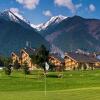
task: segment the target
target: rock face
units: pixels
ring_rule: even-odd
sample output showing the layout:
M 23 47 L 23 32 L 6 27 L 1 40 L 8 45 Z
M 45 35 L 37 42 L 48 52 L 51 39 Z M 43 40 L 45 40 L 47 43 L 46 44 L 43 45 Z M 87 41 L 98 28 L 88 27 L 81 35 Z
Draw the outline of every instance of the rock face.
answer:
M 98 19 L 86 19 L 79 16 L 72 16 L 74 17 L 69 17 L 63 20 L 59 23 L 50 25 L 45 30 L 41 30 L 40 33 L 41 35 L 45 37 L 47 41 L 48 41 L 52 44 L 53 44 L 63 51 L 65 52 L 68 51 L 73 51 L 78 49 L 90 51 L 99 51 L 100 49 L 100 20 Z
M 37 47 L 38 47 L 43 44 L 48 48 L 49 48 L 49 43 L 39 34 L 38 33 L 36 30 L 31 27 L 29 23 L 26 22 L 26 21 L 19 18 L 10 11 L 6 11 L 2 13 L 0 13 L 0 53 L 4 55 L 8 55 L 7 56 L 13 51 L 17 51 L 21 48 L 25 47 L 26 43 L 27 40 L 30 44 L 31 42 L 31 46 L 36 48 Z

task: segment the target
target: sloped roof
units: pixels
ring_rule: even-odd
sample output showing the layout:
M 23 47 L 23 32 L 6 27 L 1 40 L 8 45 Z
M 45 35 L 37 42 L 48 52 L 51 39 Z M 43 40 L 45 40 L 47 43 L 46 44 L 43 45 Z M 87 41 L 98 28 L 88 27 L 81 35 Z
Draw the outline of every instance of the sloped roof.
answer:
M 30 55 L 36 54 L 35 53 L 35 49 L 31 48 L 24 48 L 25 52 L 29 54 Z
M 21 56 L 20 52 L 11 52 L 13 53 L 20 58 Z
M 50 54 L 50 56 L 52 56 L 62 62 L 64 62 L 64 59 L 60 56 L 56 54 Z
M 100 62 L 100 60 L 95 57 L 94 57 L 90 55 L 83 54 L 79 53 L 70 52 L 65 55 L 73 59 L 78 62 L 84 62 L 89 63 Z
M 22 57 L 21 56 L 20 52 L 15 52 L 15 53 L 18 57 Z

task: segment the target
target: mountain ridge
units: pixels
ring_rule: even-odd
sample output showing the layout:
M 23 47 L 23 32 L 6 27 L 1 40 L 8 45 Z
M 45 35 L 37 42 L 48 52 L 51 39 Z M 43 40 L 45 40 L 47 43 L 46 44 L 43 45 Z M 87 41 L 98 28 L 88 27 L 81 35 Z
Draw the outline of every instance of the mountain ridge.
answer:
M 47 48 L 50 48 L 50 43 L 52 47 L 52 49 L 51 51 L 55 50 L 55 51 L 63 53 L 67 51 L 74 51 L 78 49 L 82 50 L 91 51 L 99 51 L 100 49 L 100 19 L 96 19 L 90 18 L 92 19 L 86 18 L 84 18 L 76 15 L 72 17 L 67 17 L 60 15 L 52 17 L 50 20 L 39 26 L 38 27 L 42 26 L 41 27 L 41 30 L 37 30 L 37 28 L 33 28 L 32 24 L 31 23 L 21 19 L 13 13 L 9 11 L 7 12 L 7 11 L 3 13 L 0 13 L 0 35 L 1 33 L 0 39 L 1 53 L 10 54 L 11 52 L 11 51 L 15 50 L 15 51 L 25 46 L 26 41 L 27 41 L 31 42 L 34 47 L 38 47 L 42 44 L 45 44 Z M 10 13 L 11 15 L 11 16 L 8 14 L 6 15 L 5 13 Z
M 33 25 L 33 29 L 34 27 L 37 31 L 46 30 L 44 29 L 48 28 L 49 25 L 60 23 L 61 21 L 67 18 L 68 17 L 61 15 L 57 15 L 59 16 L 54 16 L 50 18 L 47 22 L 36 25 L 33 24 L 32 27 Z
M 90 51 L 99 51 L 100 49 L 100 19 L 91 19 L 83 18 L 79 16 L 72 16 L 74 17 L 69 17 L 63 20 L 59 23 L 55 25 L 48 26 L 48 29 L 40 31 L 40 34 L 48 41 L 52 44 L 53 44 L 63 51 L 66 52 L 66 51 L 70 51 L 80 49 Z
M 0 53 L 4 55 L 8 55 L 6 56 L 11 55 L 9 54 L 13 51 L 17 51 L 21 48 L 25 47 L 26 41 L 32 42 L 31 43 L 33 48 L 34 46 L 35 48 L 38 47 L 43 44 L 49 49 L 49 42 L 48 42 L 34 29 L 27 23 L 22 20 L 19 18 L 15 16 L 13 16 L 19 19 L 16 19 L 20 21 L 18 22 L 17 22 L 13 20 L 10 20 L 8 17 L 10 16 L 6 16 L 5 18 L 5 14 L 2 14 L 2 16 L 0 16 L 0 48 L 1 46 L 0 51 Z

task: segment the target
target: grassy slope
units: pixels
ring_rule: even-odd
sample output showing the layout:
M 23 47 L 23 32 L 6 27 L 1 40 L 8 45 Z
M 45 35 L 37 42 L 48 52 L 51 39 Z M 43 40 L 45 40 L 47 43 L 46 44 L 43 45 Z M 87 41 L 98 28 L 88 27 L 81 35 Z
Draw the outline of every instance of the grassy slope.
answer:
M 100 95 L 99 97 L 100 91 L 100 70 L 97 70 L 93 71 L 79 71 L 81 72 L 76 71 L 64 72 L 64 77 L 60 79 L 59 78 L 55 78 L 56 73 L 49 73 L 49 77 L 47 79 L 47 96 L 44 95 L 44 76 L 40 74 L 38 78 L 37 72 L 34 72 L 33 75 L 26 76 L 22 74 L 23 73 L 14 72 L 10 77 L 6 76 L 5 76 L 3 72 L 1 72 L 0 77 L 0 100 L 34 100 L 32 99 L 39 100 L 66 100 L 67 97 L 68 99 L 69 100 L 84 100 L 82 99 L 89 100 L 100 100 Z M 50 77 L 51 76 L 53 77 Z

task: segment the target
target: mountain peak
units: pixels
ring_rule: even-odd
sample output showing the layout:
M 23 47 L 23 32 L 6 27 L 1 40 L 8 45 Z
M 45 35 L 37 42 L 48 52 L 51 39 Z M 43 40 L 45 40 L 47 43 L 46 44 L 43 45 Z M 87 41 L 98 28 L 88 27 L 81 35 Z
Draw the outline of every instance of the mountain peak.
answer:
M 20 23 L 20 19 L 21 20 L 27 23 L 28 24 L 30 24 L 30 22 L 25 19 L 22 15 L 18 13 L 14 13 L 13 11 L 9 10 L 4 10 L 4 11 L 0 13 L 0 16 L 4 19 L 9 21 L 13 21 L 19 23 Z
M 66 16 L 59 15 L 57 16 L 50 17 L 52 18 L 48 21 L 50 22 L 54 22 L 54 21 L 58 23 L 67 18 Z
M 19 49 L 24 47 L 27 40 L 28 41 L 32 44 L 33 47 L 38 47 L 42 44 L 44 44 L 49 50 L 49 43 L 37 32 L 28 24 L 15 15 L 15 13 L 14 13 L 9 10 L 5 11 L 0 13 L 0 47 L 2 47 L 2 49 L 0 49 L 0 53 L 7 56 L 13 51 L 18 51 Z
M 80 20 L 79 19 L 83 20 L 84 18 L 80 16 L 76 15 L 70 18 L 76 19 Z
M 10 10 L 3 10 L 5 11 L 1 13 L 6 14 L 8 15 L 14 13 Z
M 73 17 L 82 18 L 82 17 L 78 15 L 74 15 Z
M 14 14 L 14 12 L 10 10 L 6 10 L 0 13 L 0 18 L 1 18 L 7 21 L 11 21 L 19 24 L 23 26 L 24 27 L 30 28 L 30 22 L 27 20 L 20 14 L 16 12 Z
M 49 19 L 46 23 L 42 23 L 38 25 L 31 25 L 39 31 L 46 29 L 48 26 L 57 24 L 61 22 L 63 20 L 67 18 L 68 17 L 61 15 L 57 15 L 59 16 L 54 16 Z
M 14 14 L 14 13 L 9 10 L 5 10 L 5 11 L 0 13 L 0 16 L 4 19 L 10 21 L 8 20 L 13 21 L 17 22 L 18 20 Z

